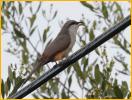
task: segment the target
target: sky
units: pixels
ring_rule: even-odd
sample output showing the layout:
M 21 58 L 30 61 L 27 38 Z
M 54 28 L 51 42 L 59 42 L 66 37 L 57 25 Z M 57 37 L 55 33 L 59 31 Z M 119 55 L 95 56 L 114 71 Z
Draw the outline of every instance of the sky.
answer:
M 52 27 L 52 32 L 55 34 L 52 34 L 50 38 L 54 38 L 58 33 L 60 29 L 60 27 L 58 23 L 59 22 L 64 21 L 64 23 L 67 19 L 73 19 L 77 21 L 78 21 L 82 18 L 82 14 L 84 14 L 86 18 L 90 19 L 88 20 L 93 20 L 95 18 L 93 13 L 92 13 L 86 8 L 79 3 L 78 2 L 47 2 L 43 4 L 43 8 L 40 9 L 43 9 L 47 11 L 49 11 L 49 7 L 51 6 L 48 6 L 52 3 L 53 5 L 53 9 L 58 11 L 58 13 L 57 17 L 53 23 L 51 23 Z M 9 65 L 12 63 L 13 64 L 18 64 L 19 60 L 14 56 L 9 54 L 10 53 L 5 52 L 5 50 L 8 46 L 7 47 L 7 42 L 11 41 L 10 36 L 4 36 L 3 34 L 2 39 L 2 78 L 5 80 L 7 78 L 8 66 Z M 48 24 L 44 21 L 42 21 L 43 17 L 42 19 L 43 16 L 40 16 L 38 20 L 37 22 L 36 20 L 36 24 L 43 29 L 43 27 L 46 27 L 45 23 L 46 24 Z M 122 2 L 119 4 L 121 4 L 124 11 L 123 11 L 125 16 L 129 15 L 129 13 L 127 11 L 128 6 L 130 6 L 129 3 L 126 3 Z M 122 74 L 120 77 L 120 75 L 118 76 L 120 81 L 124 80 L 127 80 L 128 84 L 130 81 L 130 76 L 126 76 L 122 77 Z M 125 37 L 126 37 L 129 42 L 130 40 L 130 34 L 126 34 Z M 25 8 L 24 7 L 25 11 L 25 15 L 28 16 L 30 16 L 29 12 L 25 10 L 27 9 Z M 78 49 L 80 48 L 76 45 L 77 46 L 74 46 L 73 50 L 74 52 Z M 126 29 L 125 28 L 126 33 L 130 33 L 130 27 Z M 39 47 L 38 49 L 41 53 L 42 52 L 44 48 L 43 47 Z M 78 87 L 77 89 L 75 84 L 75 88 L 73 85 L 72 89 L 76 91 L 78 91 Z M 35 35 L 32 39 L 32 42 L 35 43 Z M 112 51 L 110 51 L 110 55 L 113 54 L 117 53 Z M 34 8 L 34 10 L 37 4 L 36 2 L 33 4 Z M 128 61 L 130 59 L 129 57 L 125 60 Z M 28 95 L 29 98 L 32 95 Z M 92 56 L 93 53 L 89 54 Z M 80 95 L 79 92 L 78 95 Z M 129 86 L 130 88 L 130 83 Z M 61 73 L 60 75 L 62 75 Z M 121 76 L 121 80 L 120 79 Z M 81 31 L 81 28 L 80 29 Z

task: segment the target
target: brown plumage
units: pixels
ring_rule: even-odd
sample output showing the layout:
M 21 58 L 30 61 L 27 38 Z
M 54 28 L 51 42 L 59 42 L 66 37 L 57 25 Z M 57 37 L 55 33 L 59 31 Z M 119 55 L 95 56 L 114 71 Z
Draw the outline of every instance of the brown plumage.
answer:
M 79 27 L 79 23 L 80 23 L 82 22 L 77 22 L 73 20 L 70 20 L 66 22 L 62 28 L 58 35 L 45 49 L 42 55 L 39 59 L 35 66 L 34 67 L 34 68 L 25 80 L 24 79 L 23 85 L 27 82 L 34 72 L 42 66 L 48 63 L 49 62 L 58 61 L 56 60 L 61 60 L 68 55 L 68 54 L 72 48 L 75 42 L 76 35 L 78 27 Z M 75 26 L 75 27 L 73 26 L 74 24 Z M 72 30 L 75 29 L 74 31 Z

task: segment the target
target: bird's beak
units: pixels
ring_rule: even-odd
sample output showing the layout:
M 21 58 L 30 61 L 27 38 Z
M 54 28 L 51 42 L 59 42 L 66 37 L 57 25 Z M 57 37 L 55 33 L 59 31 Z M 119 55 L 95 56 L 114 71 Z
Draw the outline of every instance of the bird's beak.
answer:
M 82 22 L 78 22 L 79 27 L 80 26 L 85 24 Z

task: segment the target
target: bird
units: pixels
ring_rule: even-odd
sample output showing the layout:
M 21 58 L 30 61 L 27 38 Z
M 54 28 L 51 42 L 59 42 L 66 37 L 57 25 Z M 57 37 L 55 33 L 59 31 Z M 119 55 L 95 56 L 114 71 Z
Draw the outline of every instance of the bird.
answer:
M 83 22 L 79 21 L 81 22 L 78 22 L 74 20 L 68 20 L 63 26 L 56 38 L 46 46 L 46 47 L 40 58 L 38 60 L 36 64 L 33 69 L 27 77 L 26 79 L 25 77 L 23 84 L 22 82 L 23 86 L 30 78 L 34 72 L 42 66 L 43 66 L 48 63 L 50 62 L 54 62 L 59 60 L 63 60 L 61 59 L 68 57 L 69 52 L 71 51 L 75 43 L 76 39 L 77 29 L 78 31 L 79 26 L 83 25 Z

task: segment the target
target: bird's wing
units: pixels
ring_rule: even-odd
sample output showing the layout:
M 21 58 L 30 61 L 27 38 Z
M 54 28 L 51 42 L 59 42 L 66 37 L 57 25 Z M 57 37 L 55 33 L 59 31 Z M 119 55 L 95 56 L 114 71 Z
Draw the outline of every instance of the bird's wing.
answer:
M 56 56 L 54 55 L 66 49 L 66 47 L 67 49 L 70 43 L 70 36 L 68 35 L 65 36 L 64 34 L 64 36 L 60 35 L 56 38 L 56 39 L 47 46 L 43 54 L 40 59 L 34 67 L 33 69 L 28 76 L 24 81 L 22 85 L 22 86 L 27 82 L 34 72 L 38 69 L 43 65 L 49 62 L 50 60 L 51 62 L 53 58 L 52 57 Z
M 66 34 L 62 34 L 60 35 L 52 42 L 46 47 L 44 52 L 42 56 L 43 58 L 44 56 L 43 60 L 47 58 L 49 58 L 54 59 L 51 57 L 53 57 L 58 53 L 65 50 L 66 49 L 67 49 L 70 44 L 70 40 L 71 42 L 69 34 L 64 35 Z

